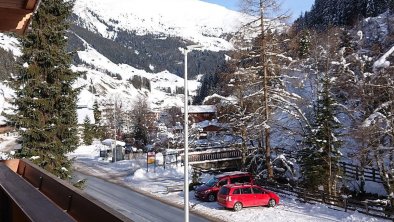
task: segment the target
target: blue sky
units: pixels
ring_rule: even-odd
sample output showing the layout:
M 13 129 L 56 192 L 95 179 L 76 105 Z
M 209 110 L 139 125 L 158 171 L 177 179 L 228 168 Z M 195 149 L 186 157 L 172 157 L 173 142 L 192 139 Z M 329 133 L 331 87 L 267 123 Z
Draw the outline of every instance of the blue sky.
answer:
M 301 13 L 306 11 L 309 10 L 314 2 L 314 0 L 281 0 L 283 9 L 285 10 L 289 9 L 292 14 L 292 17 L 294 17 L 290 20 L 293 20 L 298 17 Z M 238 5 L 240 0 L 201 0 L 204 1 L 209 2 L 225 6 L 226 7 L 234 10 L 238 10 Z

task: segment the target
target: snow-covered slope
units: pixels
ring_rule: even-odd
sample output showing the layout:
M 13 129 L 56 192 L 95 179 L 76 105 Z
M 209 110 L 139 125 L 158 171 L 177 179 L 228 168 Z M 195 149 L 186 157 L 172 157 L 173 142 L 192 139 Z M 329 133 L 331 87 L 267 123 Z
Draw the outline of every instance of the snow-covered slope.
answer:
M 116 64 L 98 52 L 88 43 L 84 42 L 85 46 L 85 50 L 77 52 L 79 57 L 85 64 L 73 65 L 72 70 L 86 72 L 75 84 L 76 87 L 84 87 L 79 97 L 78 106 L 83 109 L 86 108 L 91 109 L 95 99 L 102 105 L 109 103 L 113 103 L 115 100 L 122 101 L 125 110 L 130 108 L 135 101 L 139 94 L 147 97 L 150 107 L 155 110 L 160 110 L 174 106 L 179 106 L 183 105 L 183 94 L 176 94 L 176 88 L 182 88 L 185 80 L 167 71 L 156 73 L 149 73 L 126 64 Z M 13 96 L 13 92 L 7 85 L 0 83 L 0 112 L 12 112 L 10 102 Z M 0 33 L 0 47 L 10 51 L 16 56 L 20 56 L 19 41 L 14 38 Z M 137 89 L 128 81 L 135 76 L 139 76 L 150 80 L 151 90 L 145 89 Z M 189 80 L 189 85 L 190 95 L 194 95 L 199 85 L 198 80 Z M 92 116 L 90 112 L 82 112 L 79 122 L 83 122 L 84 115 Z M 108 74 L 108 73 L 122 77 L 119 79 Z M 0 115 L 0 122 L 5 120 Z M 94 86 L 95 92 L 91 91 Z
M 227 34 L 237 31 L 241 24 L 241 21 L 245 21 L 246 17 L 240 13 L 225 8 L 217 5 L 196 0 L 112 0 L 77 0 L 74 8 L 74 12 L 78 17 L 78 23 L 89 30 L 96 32 L 107 38 L 114 38 L 119 30 L 135 31 L 137 35 L 152 34 L 162 35 L 163 37 L 174 36 L 182 38 L 203 45 L 205 49 L 214 50 L 229 50 L 233 48 L 232 44 L 221 37 Z

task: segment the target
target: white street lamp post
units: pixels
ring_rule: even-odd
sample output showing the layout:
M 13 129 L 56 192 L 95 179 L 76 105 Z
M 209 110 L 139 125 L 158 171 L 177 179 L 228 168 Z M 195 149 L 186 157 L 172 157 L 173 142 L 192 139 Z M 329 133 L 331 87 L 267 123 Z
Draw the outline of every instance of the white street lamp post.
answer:
M 113 153 L 114 157 L 114 161 L 116 164 L 117 152 L 116 148 L 118 147 L 116 145 L 117 141 L 116 143 L 117 137 L 116 139 L 117 135 L 117 131 L 116 127 L 117 123 L 116 118 L 116 99 L 114 102 L 114 144 L 115 142 L 114 146 L 115 148 Z
M 184 49 L 184 66 L 185 64 L 184 71 L 184 216 L 184 220 L 185 222 L 189 222 L 189 190 L 188 169 L 189 162 L 188 159 L 188 74 L 187 67 L 188 69 L 187 56 L 188 52 L 193 50 L 194 49 L 200 48 L 203 46 L 196 45 L 192 45 L 185 48 Z

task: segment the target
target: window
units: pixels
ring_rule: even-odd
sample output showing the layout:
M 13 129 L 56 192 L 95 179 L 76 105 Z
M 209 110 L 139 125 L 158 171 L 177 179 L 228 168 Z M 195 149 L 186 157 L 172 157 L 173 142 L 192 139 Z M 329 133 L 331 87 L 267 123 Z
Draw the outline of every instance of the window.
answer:
M 218 181 L 219 180 L 215 177 L 211 177 L 207 183 L 205 184 L 210 187 L 211 187 L 215 186 Z
M 233 194 L 241 194 L 240 189 L 235 189 L 233 192 Z
M 227 184 L 227 179 L 223 180 L 222 180 L 218 183 L 218 187 L 219 185 L 220 187 Z
M 240 183 L 239 181 L 240 181 L 238 177 L 235 177 L 230 179 L 231 183 L 230 181 L 231 184 Z
M 250 183 L 250 181 L 251 181 L 249 176 L 243 176 L 239 177 L 234 177 L 230 179 L 231 183 L 231 184 L 240 183 Z
M 256 194 L 263 194 L 264 192 L 260 189 L 256 187 L 253 187 L 253 193 Z
M 250 187 L 246 188 L 242 188 L 242 194 L 252 194 L 252 191 Z
M 230 190 L 230 189 L 226 187 L 222 187 L 219 191 L 219 194 L 226 195 L 228 195 Z

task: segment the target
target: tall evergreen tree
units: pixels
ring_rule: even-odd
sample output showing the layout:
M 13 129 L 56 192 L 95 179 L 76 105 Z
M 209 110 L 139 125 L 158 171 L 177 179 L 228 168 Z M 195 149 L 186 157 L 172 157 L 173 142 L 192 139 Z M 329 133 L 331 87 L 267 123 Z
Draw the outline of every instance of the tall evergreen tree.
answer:
M 315 190 L 322 186 L 326 192 L 332 195 L 336 194 L 337 177 L 339 173 L 338 164 L 340 156 L 340 148 L 342 144 L 339 138 L 340 136 L 339 130 L 342 126 L 336 117 L 337 113 L 336 106 L 337 102 L 333 92 L 335 82 L 333 64 L 336 58 L 336 53 L 339 43 L 335 29 L 331 29 L 325 34 L 327 39 L 322 39 L 318 48 L 320 52 L 318 57 L 315 61 L 315 66 L 317 86 L 317 93 L 316 98 L 313 102 L 314 112 L 309 129 L 309 134 L 305 136 L 305 148 L 300 152 L 301 170 L 303 177 L 304 186 L 310 189 Z
M 307 57 L 309 53 L 310 39 L 310 32 L 308 30 L 304 30 L 301 37 L 299 41 L 299 48 L 298 53 L 300 58 L 305 58 Z
M 84 120 L 83 129 L 83 141 L 85 145 L 91 145 L 93 141 L 93 128 L 91 124 L 90 119 L 87 115 Z
M 337 138 L 339 137 L 338 130 L 341 126 L 335 116 L 335 111 L 333 108 L 335 101 L 331 95 L 330 90 L 330 80 L 326 74 L 324 74 L 321 80 L 320 79 L 322 87 L 319 93 L 319 99 L 316 103 L 316 111 L 315 122 L 312 127 L 310 135 L 306 139 L 306 148 L 301 151 L 301 160 L 302 172 L 304 179 L 303 181 L 306 187 L 316 190 L 319 186 L 323 186 L 325 191 L 331 194 L 335 194 L 338 174 L 339 174 L 338 163 L 340 156 L 339 150 L 342 142 Z
M 197 94 L 194 98 L 193 100 L 193 104 L 202 104 L 202 103 L 207 96 L 214 93 L 216 85 L 218 84 L 219 79 L 217 74 L 216 73 L 213 73 L 204 75 L 201 81 L 201 85 L 199 89 L 198 90 Z
M 79 74 L 70 70 L 71 54 L 66 51 L 67 40 L 65 33 L 69 26 L 68 18 L 72 11 L 73 1 L 57 0 L 42 0 L 39 9 L 32 19 L 32 31 L 20 40 L 23 54 L 20 59 L 20 71 L 13 77 L 11 85 L 16 92 L 14 104 L 17 108 L 14 115 L 9 117 L 20 129 L 22 148 L 21 157 L 29 157 L 36 156 L 33 161 L 41 167 L 61 178 L 66 179 L 70 177 L 71 161 L 64 155 L 76 149 L 78 144 L 76 106 L 77 97 L 79 90 L 72 87 Z
M 146 145 L 148 142 L 148 125 L 150 125 L 148 116 L 149 110 L 150 112 L 146 98 L 142 96 L 139 96 L 132 110 L 131 111 L 130 115 L 133 122 L 133 129 L 134 139 L 140 143 L 140 145 Z
M 101 120 L 102 116 L 101 118 L 102 113 L 100 109 L 99 108 L 97 100 L 96 99 L 93 105 L 93 111 L 95 122 L 93 129 L 94 127 L 94 136 L 97 138 L 103 138 L 104 136 L 103 130 L 101 124 L 100 125 Z
M 101 120 L 101 112 L 99 108 L 97 100 L 96 99 L 93 105 L 93 111 L 95 122 L 98 126 Z

